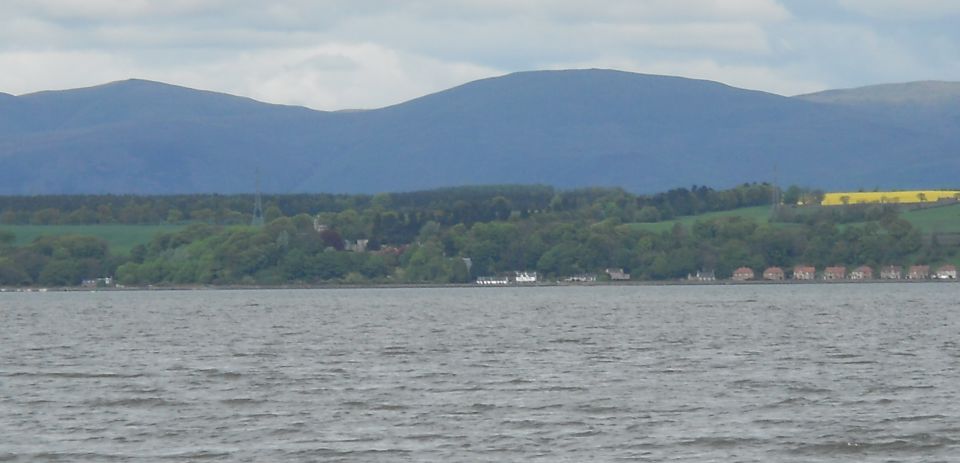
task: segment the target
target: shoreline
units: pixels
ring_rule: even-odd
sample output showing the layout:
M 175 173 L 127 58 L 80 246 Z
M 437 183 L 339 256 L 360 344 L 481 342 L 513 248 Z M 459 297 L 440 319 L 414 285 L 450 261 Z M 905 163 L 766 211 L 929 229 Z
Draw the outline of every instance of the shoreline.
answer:
M 954 283 L 960 280 L 925 279 L 921 280 L 902 279 L 898 280 L 871 279 L 865 280 L 758 280 L 737 281 L 731 280 L 707 281 L 670 280 L 650 281 L 626 281 L 581 283 L 559 282 L 545 282 L 501 285 L 479 285 L 475 283 L 434 283 L 414 284 L 410 283 L 384 284 L 312 284 L 284 285 L 192 285 L 101 287 L 97 288 L 81 287 L 0 287 L 0 293 L 90 292 L 184 291 L 211 291 L 286 290 L 358 289 L 432 289 L 455 288 L 482 288 L 486 289 L 568 287 L 618 287 L 639 286 L 643 287 L 674 286 L 702 287 L 709 286 L 769 286 L 867 284 L 889 284 Z

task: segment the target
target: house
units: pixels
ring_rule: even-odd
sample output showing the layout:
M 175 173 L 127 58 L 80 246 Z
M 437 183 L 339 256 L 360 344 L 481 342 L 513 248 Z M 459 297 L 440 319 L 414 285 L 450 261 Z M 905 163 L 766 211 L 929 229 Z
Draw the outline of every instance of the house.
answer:
M 816 271 L 815 267 L 809 266 L 795 266 L 793 270 L 793 280 L 815 280 Z
M 785 272 L 779 267 L 771 267 L 766 269 L 763 273 L 763 279 L 766 280 L 776 281 L 780 281 L 785 279 Z
M 104 278 L 89 279 L 85 279 L 81 281 L 81 286 L 85 288 L 95 288 L 110 287 L 114 286 L 114 282 L 112 277 L 102 277 Z
M 846 268 L 843 266 L 835 266 L 833 267 L 827 267 L 824 271 L 823 276 L 823 280 L 842 280 L 846 278 Z
M 689 281 L 715 281 L 716 279 L 715 272 L 712 270 L 707 271 L 702 269 L 695 274 L 688 274 L 687 279 Z
M 569 276 L 564 279 L 565 282 L 582 283 L 591 283 L 597 281 L 597 276 L 594 274 L 579 274 L 577 275 Z
M 483 286 L 493 286 L 508 285 L 509 282 L 507 277 L 477 277 L 476 284 Z
M 408 245 L 398 246 L 382 246 L 375 254 L 383 256 L 391 255 L 395 256 L 399 256 L 406 252 Z
M 886 266 L 881 269 L 880 276 L 881 279 L 890 280 L 900 280 L 902 277 L 902 268 L 898 266 L 889 265 L 891 266 Z
M 537 272 L 528 272 L 514 271 L 514 282 L 519 284 L 523 284 L 536 283 L 538 280 Z
M 314 218 L 313 223 L 314 230 L 319 233 L 321 233 L 329 229 L 329 227 L 325 224 L 320 221 L 321 220 L 319 215 Z
M 754 272 L 751 268 L 745 267 L 740 267 L 733 272 L 732 279 L 736 281 L 741 281 L 752 280 L 755 276 Z
M 951 280 L 957 280 L 957 270 L 955 266 L 947 264 L 949 265 L 944 265 L 938 268 L 936 275 L 936 279 Z
M 630 280 L 630 274 L 624 272 L 623 268 L 609 268 L 605 270 L 605 273 L 609 275 L 610 279 L 615 281 Z
M 871 267 L 867 266 L 861 266 L 850 272 L 849 278 L 852 280 L 864 280 L 873 279 L 873 271 Z
M 344 243 L 344 250 L 348 251 L 357 252 L 366 252 L 369 241 L 368 239 L 360 239 L 353 242 L 345 240 Z
M 915 265 L 910 267 L 908 272 L 907 279 L 914 280 L 919 280 L 928 279 L 930 275 L 930 270 L 928 265 Z

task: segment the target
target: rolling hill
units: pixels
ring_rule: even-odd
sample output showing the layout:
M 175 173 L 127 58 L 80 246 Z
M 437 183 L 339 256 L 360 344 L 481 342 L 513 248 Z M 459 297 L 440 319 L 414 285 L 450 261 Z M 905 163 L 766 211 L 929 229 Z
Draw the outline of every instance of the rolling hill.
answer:
M 902 106 L 921 105 L 929 107 L 945 107 L 956 106 L 960 101 L 960 82 L 927 81 L 903 83 L 875 85 L 857 88 L 832 90 L 802 95 L 797 98 L 815 102 L 856 106 Z
M 960 117 L 952 117 L 955 105 L 931 105 L 922 98 L 899 100 L 878 110 L 859 99 L 828 94 L 788 97 L 735 88 L 715 82 L 603 70 L 525 72 L 477 81 L 390 107 L 363 111 L 325 112 L 258 102 L 250 99 L 141 80 L 128 80 L 89 88 L 18 96 L 0 95 L 0 194 L 252 192 L 259 170 L 263 189 L 275 193 L 404 191 L 468 184 L 542 183 L 564 188 L 584 186 L 620 186 L 635 192 L 652 192 L 696 184 L 724 187 L 743 182 L 771 180 L 776 169 L 779 183 L 834 188 L 954 187 L 960 161 Z

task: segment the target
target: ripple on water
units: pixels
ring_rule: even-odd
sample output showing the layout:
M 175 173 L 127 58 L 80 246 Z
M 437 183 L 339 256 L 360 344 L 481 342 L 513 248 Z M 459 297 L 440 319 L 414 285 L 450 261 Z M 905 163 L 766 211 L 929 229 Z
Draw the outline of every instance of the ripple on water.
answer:
M 89 298 L 74 294 L 2 297 L 0 319 L 0 461 L 418 461 L 865 461 L 948 461 L 960 452 L 960 392 L 954 386 L 960 314 L 955 308 L 958 285 L 817 285 L 537 288 L 272 291 L 116 292 Z
M 851 441 L 843 440 L 799 445 L 792 448 L 791 452 L 796 454 L 810 456 L 833 455 L 888 455 L 895 454 L 922 455 L 926 452 L 956 445 L 958 441 L 944 437 L 933 437 L 925 435 L 908 436 L 886 440 L 859 440 Z

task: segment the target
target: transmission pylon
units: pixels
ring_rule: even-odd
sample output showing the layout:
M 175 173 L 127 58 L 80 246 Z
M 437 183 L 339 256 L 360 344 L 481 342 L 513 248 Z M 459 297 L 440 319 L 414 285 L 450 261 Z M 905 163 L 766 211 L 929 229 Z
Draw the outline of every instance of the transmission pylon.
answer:
M 771 219 L 776 220 L 779 216 L 782 199 L 782 193 L 778 184 L 778 167 L 775 162 L 773 170 L 773 183 L 771 191 Z
M 262 201 L 260 189 L 260 177 L 259 170 L 257 170 L 256 177 L 256 190 L 253 213 L 251 224 L 252 226 L 256 226 L 258 227 L 264 225 L 264 218 L 262 205 Z

